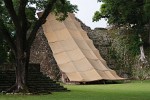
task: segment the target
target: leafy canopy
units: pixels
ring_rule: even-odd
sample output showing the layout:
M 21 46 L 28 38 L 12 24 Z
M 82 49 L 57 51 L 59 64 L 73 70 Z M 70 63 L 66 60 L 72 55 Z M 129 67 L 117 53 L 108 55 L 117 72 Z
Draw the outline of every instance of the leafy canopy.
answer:
M 35 16 L 36 11 L 44 11 L 42 10 L 46 9 L 47 3 L 51 1 L 52 0 L 24 0 L 28 2 L 25 8 L 25 12 L 29 27 L 30 27 L 31 23 L 34 25 L 37 20 L 37 18 Z M 77 6 L 75 5 L 73 5 L 69 2 L 71 1 L 63 0 L 57 0 L 58 1 L 54 4 L 52 12 L 57 16 L 59 20 L 63 20 L 67 17 L 67 13 L 70 12 L 72 13 L 77 11 Z M 13 22 L 8 11 L 7 12 L 6 7 L 4 3 L 4 0 L 1 0 L 0 3 L 0 22 L 4 23 L 9 31 L 12 33 L 16 32 L 15 31 L 15 28 L 13 24 Z M 19 5 L 18 5 L 20 1 L 21 0 L 12 0 L 14 8 L 17 14 L 18 16 L 19 14 Z M 65 3 L 63 4 L 62 5 L 62 1 Z
M 93 21 L 97 21 L 101 19 L 101 18 L 105 18 L 107 19 L 109 24 L 122 25 L 128 24 L 137 25 L 143 25 L 147 24 L 150 20 L 150 1 L 148 0 L 127 0 L 129 1 L 125 0 L 97 0 L 100 2 L 102 1 L 103 3 L 99 11 L 96 11 L 93 18 Z
M 45 22 L 46 18 L 46 17 L 49 13 L 54 13 L 57 17 L 57 19 L 61 21 L 65 19 L 68 15 L 68 12 L 72 13 L 77 11 L 77 7 L 76 5 L 72 5 L 68 0 L 0 0 L 0 33 L 4 38 L 2 38 L 0 40 L 4 41 L 4 39 L 5 37 L 5 42 L 9 44 L 9 46 L 12 50 L 14 54 L 17 54 L 18 50 L 22 49 L 21 50 L 26 52 L 27 49 L 30 49 L 32 43 L 36 35 L 37 31 L 41 25 Z M 43 17 L 38 19 L 35 15 L 37 12 L 38 11 L 44 11 Z M 8 52 L 7 50 L 6 52 Z

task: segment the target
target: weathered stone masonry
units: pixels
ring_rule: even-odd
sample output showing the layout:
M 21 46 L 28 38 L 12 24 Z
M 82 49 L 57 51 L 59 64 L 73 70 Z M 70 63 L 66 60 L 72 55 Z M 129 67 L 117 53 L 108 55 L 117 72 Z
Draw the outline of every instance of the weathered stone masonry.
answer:
M 43 32 L 42 28 L 40 28 L 37 34 L 33 44 L 31 48 L 30 63 L 39 63 L 41 67 L 41 73 L 42 71 L 44 75 L 45 74 L 50 77 L 50 78 L 54 80 L 58 80 L 60 77 L 60 72 L 57 65 L 52 53 L 52 52 L 48 44 L 48 42 Z

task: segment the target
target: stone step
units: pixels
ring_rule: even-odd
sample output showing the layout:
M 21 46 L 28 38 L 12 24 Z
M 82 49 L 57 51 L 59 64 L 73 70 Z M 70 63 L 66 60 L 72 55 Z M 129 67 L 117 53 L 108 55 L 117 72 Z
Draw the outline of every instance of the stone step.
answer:
M 42 87 L 47 86 L 55 86 L 53 85 L 58 86 L 61 84 L 55 83 L 40 83 L 40 82 L 38 83 L 34 82 L 36 83 L 32 83 L 28 82 L 27 85 L 34 86 L 38 86 Z
M 30 68 L 30 70 L 28 74 L 27 81 L 27 86 L 29 87 L 29 91 L 36 93 L 44 93 L 57 92 L 66 91 L 68 90 L 55 81 L 52 80 L 48 77 L 47 77 L 40 72 L 40 70 L 39 65 L 35 65 L 37 66 L 33 68 Z M 9 88 L 13 85 L 15 84 L 15 71 L 6 71 L 2 70 L 4 71 L 0 71 L 0 92 L 3 91 L 7 90 Z
M 14 85 L 15 84 L 15 80 L 14 82 L 5 82 L 7 81 L 0 83 L 0 86 L 8 86 L 6 85 L 10 86 L 8 85 Z
M 62 88 L 60 87 L 56 89 L 57 88 L 41 88 L 43 87 L 39 88 L 33 87 L 29 87 L 29 90 L 34 91 L 43 91 L 44 90 L 45 91 L 54 92 L 67 91 L 67 88 Z
M 12 86 L 0 86 L 0 92 L 5 91 L 11 87 Z
M 7 75 L 12 74 L 10 75 L 15 75 L 15 71 L 6 71 L 8 72 L 2 71 L 4 72 L 0 72 L 0 76 L 2 74 L 3 75 Z M 32 74 L 35 75 L 41 74 L 41 72 L 28 72 L 28 75 Z
M 56 81 L 48 80 L 46 79 L 45 81 L 44 79 L 40 80 L 36 79 L 38 80 L 34 79 L 32 80 L 31 78 L 31 80 L 27 80 L 27 83 L 33 84 L 31 83 L 42 84 L 50 84 L 51 83 L 56 84 Z M 15 79 L 0 79 L 0 84 L 9 83 L 15 83 Z

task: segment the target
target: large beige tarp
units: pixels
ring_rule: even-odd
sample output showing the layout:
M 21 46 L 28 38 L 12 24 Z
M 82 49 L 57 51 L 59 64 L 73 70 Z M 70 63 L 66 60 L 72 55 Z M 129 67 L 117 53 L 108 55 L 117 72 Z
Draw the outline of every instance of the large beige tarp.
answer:
M 57 21 L 55 16 L 51 14 L 48 15 L 46 23 L 41 27 L 43 27 L 44 33 L 52 50 L 54 57 L 61 71 L 66 74 L 70 81 L 86 82 L 90 81 L 103 80 L 101 79 L 110 80 L 119 80 L 124 79 L 117 75 L 115 71 L 114 71 L 109 68 L 108 67 L 105 60 L 103 59 L 99 53 L 99 52 L 94 46 L 92 40 L 90 40 L 86 33 L 81 27 L 80 23 L 75 19 L 74 14 L 69 14 L 68 18 L 64 21 L 63 22 Z

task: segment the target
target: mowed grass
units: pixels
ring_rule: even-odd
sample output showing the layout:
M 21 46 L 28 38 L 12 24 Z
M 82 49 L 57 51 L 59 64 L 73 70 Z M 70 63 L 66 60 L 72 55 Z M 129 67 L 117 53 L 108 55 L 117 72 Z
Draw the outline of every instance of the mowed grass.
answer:
M 134 81 L 129 83 L 117 84 L 111 84 L 87 85 L 63 85 L 66 87 L 70 90 L 72 91 L 68 92 L 59 92 L 53 93 L 49 95 L 0 95 L 0 100 L 150 100 L 150 80 L 146 80 L 148 81 Z

